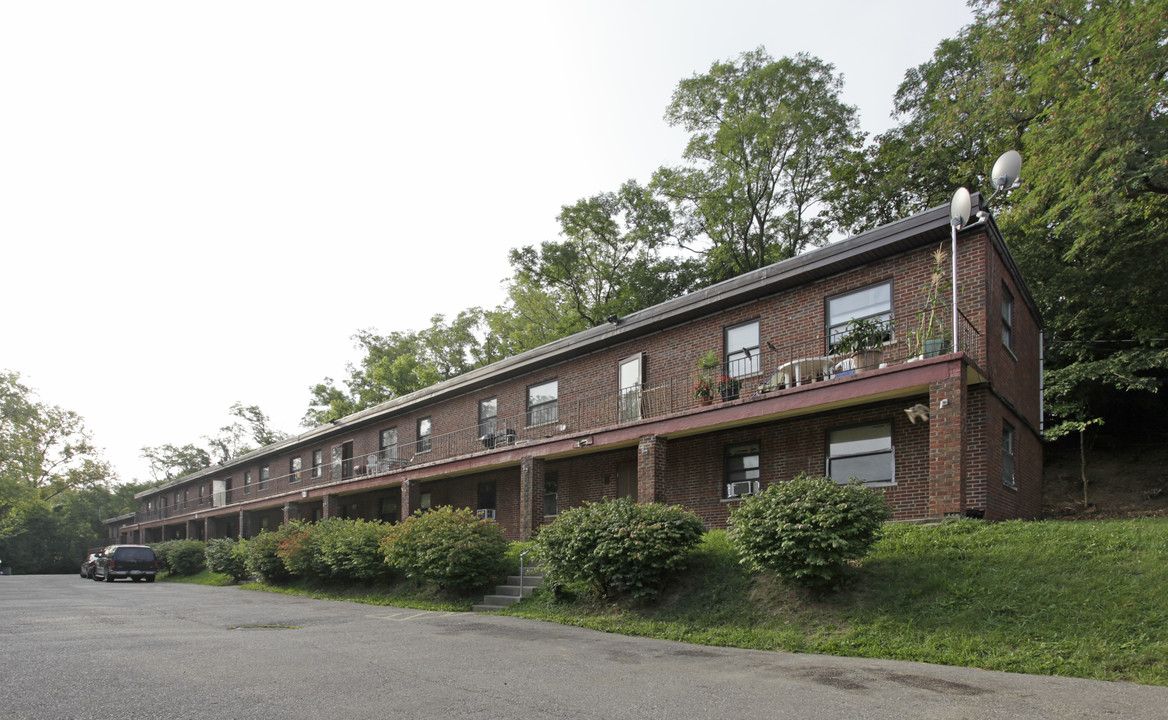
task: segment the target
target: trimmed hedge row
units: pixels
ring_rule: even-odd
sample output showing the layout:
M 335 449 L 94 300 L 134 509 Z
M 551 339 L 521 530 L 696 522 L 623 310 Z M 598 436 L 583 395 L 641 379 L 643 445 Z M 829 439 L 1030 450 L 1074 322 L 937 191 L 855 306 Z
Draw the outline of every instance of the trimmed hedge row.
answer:
M 278 584 L 299 579 L 315 584 L 365 584 L 389 580 L 404 575 L 452 592 L 467 592 L 494 584 L 503 573 L 503 559 L 508 545 L 495 521 L 478 518 L 470 509 L 443 508 L 412 516 L 395 525 L 374 521 L 331 518 L 314 523 L 300 520 L 290 522 L 273 531 L 264 531 L 249 540 L 238 543 L 232 552 L 241 556 L 245 572 L 268 584 Z

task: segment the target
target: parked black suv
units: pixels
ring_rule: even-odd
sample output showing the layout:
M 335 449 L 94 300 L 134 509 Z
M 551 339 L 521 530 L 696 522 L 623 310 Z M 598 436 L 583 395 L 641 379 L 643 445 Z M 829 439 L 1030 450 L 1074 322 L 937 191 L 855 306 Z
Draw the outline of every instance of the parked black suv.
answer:
M 158 565 L 154 552 L 151 547 L 140 545 L 114 545 L 106 548 L 97 560 L 92 576 L 94 580 L 112 582 L 117 578 L 129 578 L 135 581 L 144 579 L 148 582 L 154 582 Z

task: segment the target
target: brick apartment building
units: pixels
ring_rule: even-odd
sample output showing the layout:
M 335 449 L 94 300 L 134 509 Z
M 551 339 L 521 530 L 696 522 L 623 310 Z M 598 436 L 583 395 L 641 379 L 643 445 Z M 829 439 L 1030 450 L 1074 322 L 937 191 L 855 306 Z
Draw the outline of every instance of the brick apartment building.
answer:
M 176 538 L 249 537 L 294 518 L 356 517 L 397 521 L 419 509 L 448 505 L 472 508 L 500 523 L 509 538 L 526 538 L 565 508 L 614 496 L 684 505 L 712 528 L 725 526 L 731 508 L 757 490 L 803 473 L 861 479 L 885 493 L 899 521 L 972 515 L 994 520 L 1038 517 L 1041 492 L 1041 322 L 1034 302 L 992 218 L 959 232 L 957 257 L 958 323 L 954 333 L 949 286 L 927 293 L 935 268 L 950 282 L 948 209 L 936 208 L 610 322 L 363 411 L 138 495 L 141 511 L 107 521 L 114 542 L 150 542 Z M 850 322 L 864 318 L 890 322 L 876 367 L 868 368 L 837 351 Z M 699 368 L 699 360 L 713 350 L 719 367 Z M 712 403 L 694 396 L 708 376 Z M 922 327 L 937 328 L 925 344 Z

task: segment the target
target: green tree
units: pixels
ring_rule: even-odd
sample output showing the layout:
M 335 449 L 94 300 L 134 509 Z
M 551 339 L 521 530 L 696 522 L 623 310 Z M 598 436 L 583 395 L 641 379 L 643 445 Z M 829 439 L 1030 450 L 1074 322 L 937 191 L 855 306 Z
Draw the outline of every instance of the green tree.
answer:
M 0 374 L 0 558 L 18 572 L 52 572 L 75 571 L 86 548 L 96 544 L 102 538 L 100 520 L 101 510 L 110 497 L 107 487 L 114 476 L 111 468 L 100 456 L 80 416 L 73 412 L 40 402 L 33 391 L 22 383 L 17 373 L 3 370 Z
M 1013 147 L 1024 155 L 1024 189 L 994 201 L 998 220 L 1047 323 L 1046 394 L 1052 436 L 1082 431 L 1106 418 L 1110 428 L 1131 411 L 1131 400 L 1116 400 L 1129 391 L 1157 392 L 1168 367 L 1168 317 L 1161 310 L 1168 301 L 1168 180 L 1168 98 L 1166 94 L 1168 11 L 1163 3 L 1071 0 L 976 0 L 974 23 L 938 46 L 932 60 L 908 72 L 895 101 L 902 123 L 837 170 L 832 215 L 843 229 L 856 230 L 946 202 L 957 185 L 988 190 L 985 175 L 998 153 Z
M 500 345 L 493 335 L 488 316 L 481 308 L 475 307 L 460 312 L 450 323 L 440 314 L 432 317 L 430 327 L 418 332 L 392 332 L 384 336 L 371 329 L 359 331 L 353 338 L 364 354 L 358 365 L 347 366 L 348 377 L 341 388 L 331 377 L 311 388 L 310 406 L 302 421 L 305 427 L 314 427 L 427 387 L 503 357 Z
M 211 466 L 211 456 L 207 450 L 194 444 L 179 446 L 170 443 L 157 446 L 148 446 L 141 449 L 140 456 L 148 461 L 153 479 L 158 483 L 168 482 Z
M 830 169 L 860 143 L 855 109 L 840 102 L 841 79 L 830 64 L 805 54 L 775 60 L 762 48 L 741 54 L 736 62 L 714 62 L 708 73 L 680 81 L 665 116 L 671 126 L 681 126 L 692 135 L 683 156 L 688 165 L 662 168 L 655 173 L 652 187 L 672 203 L 677 219 L 673 237 L 679 246 L 703 254 L 709 281 L 721 280 L 791 257 L 809 245 L 825 242 L 830 228 L 822 202 L 829 186 Z
M 542 294 L 542 307 L 551 309 L 538 319 L 544 324 L 548 315 L 556 316 L 550 336 L 538 336 L 544 343 L 605 322 L 613 315 L 620 317 L 690 291 L 696 280 L 695 267 L 676 258 L 663 256 L 660 250 L 672 231 L 672 217 L 667 204 L 632 179 L 623 184 L 618 192 L 601 193 L 564 207 L 557 217 L 564 240 L 510 250 L 510 260 L 514 273 L 511 283 L 513 303 Z

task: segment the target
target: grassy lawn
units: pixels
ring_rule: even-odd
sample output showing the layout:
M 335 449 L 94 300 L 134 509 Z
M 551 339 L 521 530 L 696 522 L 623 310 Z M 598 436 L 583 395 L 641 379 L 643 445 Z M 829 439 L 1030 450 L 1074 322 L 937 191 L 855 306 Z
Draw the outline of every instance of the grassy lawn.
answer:
M 931 527 L 892 525 L 860 568 L 852 587 L 838 595 L 820 598 L 784 586 L 767 575 L 744 572 L 723 533 L 709 532 L 689 571 L 653 606 L 602 603 L 582 597 L 559 602 L 550 592 L 539 594 L 510 610 L 511 614 L 610 631 L 712 645 L 919 661 L 1008 671 L 1168 685 L 1168 521 L 1158 519 L 1090 522 L 989 523 L 966 521 Z
M 1168 519 L 1085 522 L 955 522 L 939 526 L 890 525 L 845 592 L 821 598 L 787 586 L 767 574 L 746 572 L 723 532 L 710 532 L 694 554 L 689 570 L 672 583 L 654 605 L 596 601 L 582 592 L 571 598 L 542 590 L 505 613 L 606 631 L 721 646 L 907 660 L 1007 671 L 1168 685 Z M 242 587 L 326 599 L 444 611 L 466 611 L 482 597 L 447 597 L 408 580 L 391 585 L 363 588 L 316 588 L 301 583 L 278 587 L 250 583 Z M 214 585 L 232 584 L 228 577 L 206 572 L 192 577 L 161 579 Z M 513 544 L 509 561 L 517 567 L 520 544 Z

